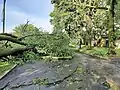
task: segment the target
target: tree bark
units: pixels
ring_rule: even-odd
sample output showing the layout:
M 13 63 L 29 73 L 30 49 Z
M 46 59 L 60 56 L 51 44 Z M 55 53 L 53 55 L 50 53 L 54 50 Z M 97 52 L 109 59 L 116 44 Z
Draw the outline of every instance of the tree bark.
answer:
M 17 38 L 17 36 L 7 33 L 0 33 L 0 35 L 10 36 L 14 38 Z
M 16 43 L 22 45 L 29 45 L 25 43 L 18 40 L 19 39 L 13 38 L 10 36 L 8 36 L 0 35 L 0 41 L 7 40 L 8 41 L 12 41 L 10 42 Z
M 20 54 L 24 52 L 24 51 L 28 51 L 29 50 L 34 49 L 34 47 L 25 47 L 23 48 L 17 48 L 9 50 L 6 50 L 2 52 L 0 52 L 0 58 L 6 57 L 11 55 L 12 56 L 17 56 L 15 55 Z
M 109 28 L 108 32 L 109 31 L 108 35 L 109 41 L 109 47 L 108 54 L 110 55 L 113 54 L 111 55 L 116 54 L 114 48 L 115 50 L 115 39 L 114 41 L 115 35 L 114 22 L 115 12 L 114 12 L 116 1 L 117 0 L 111 0 L 110 8 L 109 13 L 109 23 L 108 30 Z

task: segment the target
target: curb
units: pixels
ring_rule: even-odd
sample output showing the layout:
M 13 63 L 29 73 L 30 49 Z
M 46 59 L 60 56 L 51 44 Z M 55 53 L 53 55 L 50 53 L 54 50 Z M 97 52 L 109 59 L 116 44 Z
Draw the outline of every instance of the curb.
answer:
M 16 63 L 11 69 L 7 70 L 4 74 L 0 76 L 0 80 L 4 78 L 6 76 L 14 69 L 18 66 L 17 65 Z
M 49 56 L 40 57 L 43 59 L 54 59 L 59 60 L 66 59 L 64 60 L 68 59 L 72 59 L 73 57 L 72 56 L 64 57 L 53 57 Z

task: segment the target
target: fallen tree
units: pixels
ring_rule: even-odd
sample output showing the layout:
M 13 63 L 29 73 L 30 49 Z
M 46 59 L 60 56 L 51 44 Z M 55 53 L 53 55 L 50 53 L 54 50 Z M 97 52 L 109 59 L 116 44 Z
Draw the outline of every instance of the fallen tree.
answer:
M 22 47 L 15 48 L 8 50 L 0 51 L 0 58 L 6 57 L 9 56 L 13 56 L 19 54 L 21 54 L 26 51 L 33 49 L 35 49 L 35 46 L 37 45 L 31 45 L 27 43 L 21 41 L 21 39 L 20 41 L 18 37 L 8 33 L 0 33 L 0 41 L 7 41 L 7 44 L 10 40 L 10 42 L 14 43 L 25 46 L 21 48 Z M 2 46 L 4 46 L 6 45 L 6 43 L 3 45 Z M 2 48 L 3 47 L 1 47 L 1 48 Z
M 2 58 L 10 55 L 15 56 L 18 54 L 22 54 L 24 52 L 35 48 L 33 47 L 26 47 L 22 48 L 17 48 L 9 50 L 5 50 L 2 52 L 0 52 L 0 58 Z
M 10 36 L 14 38 L 17 38 L 17 36 L 7 33 L 0 33 L 0 35 Z
M 14 38 L 10 36 L 0 35 L 0 41 L 5 41 L 3 40 L 14 42 L 12 43 L 16 43 L 22 45 L 29 45 L 25 43 L 20 41 L 16 38 Z
M 5 50 L 1 52 L 0 50 L 0 59 L 5 58 L 3 57 L 7 58 L 7 56 L 13 56 L 18 54 L 22 54 L 24 52 L 32 49 L 32 52 L 33 50 L 36 54 L 37 51 L 35 47 L 37 45 L 33 45 L 23 42 L 22 40 L 25 40 L 23 39 L 27 37 L 25 36 L 21 37 L 21 40 L 20 38 L 20 37 L 17 36 L 10 33 L 6 33 L 2 32 L 4 33 L 0 33 L 0 41 L 6 41 L 5 43 L 3 42 L 3 44 L 0 48 L 4 48 L 4 45 L 7 49 L 7 45 L 9 41 L 16 44 L 22 45 L 25 47 L 20 48 L 22 47 L 14 48 L 13 47 L 9 50 Z M 23 33 L 25 31 L 28 26 L 29 21 L 27 20 L 26 24 L 22 27 Z M 28 34 L 27 38 L 29 36 Z

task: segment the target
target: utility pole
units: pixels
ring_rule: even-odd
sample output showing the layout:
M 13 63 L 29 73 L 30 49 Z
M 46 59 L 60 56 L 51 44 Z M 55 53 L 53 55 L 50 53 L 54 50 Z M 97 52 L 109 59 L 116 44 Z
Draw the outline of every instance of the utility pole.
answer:
M 3 24 L 3 33 L 5 33 L 5 23 L 6 17 L 5 19 L 6 14 L 5 9 L 6 11 L 6 5 L 5 7 L 6 3 L 6 0 L 4 0 L 3 3 L 3 22 L 2 20 Z

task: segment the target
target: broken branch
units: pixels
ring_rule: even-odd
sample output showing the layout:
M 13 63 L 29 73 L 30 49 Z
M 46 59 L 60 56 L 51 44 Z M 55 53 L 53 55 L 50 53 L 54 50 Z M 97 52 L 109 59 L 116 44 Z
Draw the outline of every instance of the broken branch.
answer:
M 17 36 L 7 33 L 0 33 L 0 35 L 10 36 L 14 38 L 17 38 Z
M 7 41 L 11 41 L 11 42 L 23 45 L 29 45 L 23 42 L 20 42 L 18 39 L 14 38 L 13 38 L 10 36 L 2 36 L 1 34 L 0 39 L 0 41 L 7 40 Z

